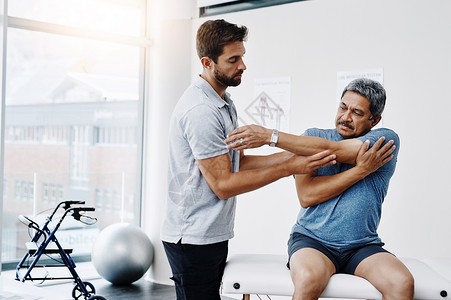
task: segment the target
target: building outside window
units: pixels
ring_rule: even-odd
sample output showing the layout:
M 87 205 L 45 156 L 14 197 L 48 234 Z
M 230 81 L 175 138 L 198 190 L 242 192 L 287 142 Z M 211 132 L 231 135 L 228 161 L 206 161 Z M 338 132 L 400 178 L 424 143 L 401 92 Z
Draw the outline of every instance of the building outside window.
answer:
M 82 200 L 89 206 L 96 206 L 96 212 L 90 214 L 98 220 L 95 225 L 73 224 L 62 226 L 59 239 L 73 247 L 75 256 L 89 253 L 96 236 L 101 229 L 110 224 L 123 221 L 138 225 L 140 221 L 141 191 L 142 125 L 144 68 L 145 53 L 149 44 L 145 37 L 146 9 L 145 0 L 113 1 L 89 0 L 16 0 L 8 2 L 8 25 L 6 46 L 5 114 L 3 211 L 2 224 L 3 234 L 2 263 L 13 263 L 24 255 L 24 243 L 30 240 L 26 227 L 18 221 L 18 215 L 25 215 L 42 223 L 54 207 L 62 200 Z M 81 234 L 87 238 L 77 239 Z

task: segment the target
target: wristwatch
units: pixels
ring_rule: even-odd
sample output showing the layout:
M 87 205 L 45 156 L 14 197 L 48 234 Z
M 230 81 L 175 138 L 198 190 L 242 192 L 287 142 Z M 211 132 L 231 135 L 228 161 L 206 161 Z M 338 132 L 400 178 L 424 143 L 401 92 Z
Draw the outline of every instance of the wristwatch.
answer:
M 276 129 L 274 129 L 272 134 L 271 137 L 269 146 L 274 147 L 275 147 L 278 141 L 279 135 L 279 131 Z

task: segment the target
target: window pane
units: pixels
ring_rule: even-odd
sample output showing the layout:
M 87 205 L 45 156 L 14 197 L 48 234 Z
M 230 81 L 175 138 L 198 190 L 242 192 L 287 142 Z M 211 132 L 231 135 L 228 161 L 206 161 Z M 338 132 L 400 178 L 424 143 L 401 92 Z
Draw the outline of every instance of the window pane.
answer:
M 8 2 L 8 14 L 11 16 L 76 27 L 135 36 L 143 35 L 141 31 L 143 20 L 143 14 L 145 1 L 141 0 L 15 0 Z
M 98 230 L 112 223 L 122 221 L 138 224 L 139 220 L 139 197 L 136 193 L 140 184 L 138 158 L 140 151 L 137 147 L 138 141 L 139 73 L 140 48 L 11 28 L 8 33 L 5 126 L 4 182 L 5 188 L 3 228 L 3 262 L 13 261 L 23 257 L 25 242 L 30 240 L 26 227 L 18 221 L 18 215 L 22 214 L 33 218 L 42 224 L 55 206 L 62 200 L 85 200 L 88 206 L 95 206 L 97 211 L 89 214 L 99 219 L 96 225 L 88 226 L 71 218 L 63 223 L 57 234 L 59 241 L 74 248 L 74 254 L 89 254 Z

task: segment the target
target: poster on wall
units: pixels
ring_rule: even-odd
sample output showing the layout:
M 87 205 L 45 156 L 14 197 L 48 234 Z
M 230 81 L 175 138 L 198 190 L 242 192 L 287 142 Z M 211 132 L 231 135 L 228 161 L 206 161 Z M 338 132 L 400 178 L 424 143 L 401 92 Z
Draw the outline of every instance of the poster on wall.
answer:
M 254 99 L 244 110 L 246 117 L 251 121 L 245 123 L 254 123 L 269 128 L 276 129 L 287 132 L 289 131 L 289 122 L 291 99 L 291 77 L 281 77 L 277 78 L 255 79 L 254 84 Z
M 370 69 L 351 71 L 343 71 L 337 72 L 337 101 L 340 101 L 343 90 L 348 83 L 355 79 L 360 78 L 368 78 L 380 82 L 383 86 L 383 68 L 373 68 L 375 69 Z

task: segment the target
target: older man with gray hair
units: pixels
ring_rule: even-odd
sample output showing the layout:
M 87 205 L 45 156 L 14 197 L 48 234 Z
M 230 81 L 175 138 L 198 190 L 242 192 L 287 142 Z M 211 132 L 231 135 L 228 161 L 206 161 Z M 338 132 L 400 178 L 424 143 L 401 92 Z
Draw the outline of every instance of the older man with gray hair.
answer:
M 300 155 L 314 151 L 329 150 L 336 155 L 337 164 L 322 167 L 310 174 L 295 174 L 295 183 L 301 208 L 288 242 L 289 265 L 295 289 L 293 299 L 318 299 L 334 273 L 345 273 L 363 277 L 373 284 L 382 294 L 384 299 L 413 299 L 414 289 L 414 280 L 409 271 L 400 260 L 383 248 L 383 243 L 377 232 L 381 217 L 382 204 L 387 193 L 390 180 L 395 170 L 400 141 L 398 135 L 392 130 L 385 128 L 372 129 L 380 122 L 386 99 L 386 91 L 379 82 L 363 78 L 352 81 L 343 91 L 336 115 L 334 129 L 323 129 L 313 128 L 306 130 L 301 137 L 268 129 L 255 125 L 241 127 L 232 132 L 226 140 L 231 148 L 241 150 L 269 144 Z M 386 154 L 377 161 L 370 159 L 378 150 Z

